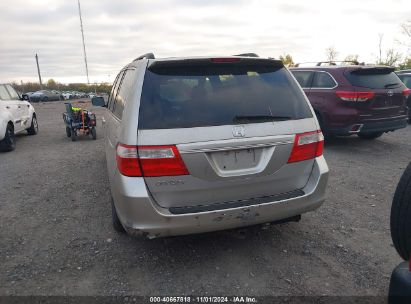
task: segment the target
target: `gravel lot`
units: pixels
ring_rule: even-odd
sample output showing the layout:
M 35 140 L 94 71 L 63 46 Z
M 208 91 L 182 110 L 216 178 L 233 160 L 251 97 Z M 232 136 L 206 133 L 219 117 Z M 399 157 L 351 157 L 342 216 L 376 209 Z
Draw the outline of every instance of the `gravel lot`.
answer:
M 411 158 L 411 127 L 384 136 L 374 141 L 364 141 L 354 136 L 335 140 L 327 144 L 325 155 L 331 170 L 326 203 L 318 211 L 304 215 L 299 223 L 262 226 L 191 236 L 149 240 L 133 238 L 115 233 L 111 226 L 110 199 L 101 128 L 101 117 L 105 109 L 95 110 L 99 117 L 97 142 L 85 137 L 73 143 L 66 136 L 61 114 L 64 110 L 64 103 L 50 102 L 36 105 L 41 132 L 35 136 L 19 135 L 15 152 L 0 154 L 0 295 L 190 295 L 385 295 L 387 291 L 391 271 L 401 261 L 392 245 L 389 228 L 389 215 L 392 197 L 401 174 Z

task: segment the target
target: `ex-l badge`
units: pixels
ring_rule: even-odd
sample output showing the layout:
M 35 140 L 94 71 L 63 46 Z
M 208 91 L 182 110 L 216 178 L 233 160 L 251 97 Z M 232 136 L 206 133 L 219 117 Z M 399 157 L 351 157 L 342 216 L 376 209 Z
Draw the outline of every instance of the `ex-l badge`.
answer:
M 241 125 L 239 126 L 234 126 L 232 132 L 234 137 L 245 137 L 245 126 Z

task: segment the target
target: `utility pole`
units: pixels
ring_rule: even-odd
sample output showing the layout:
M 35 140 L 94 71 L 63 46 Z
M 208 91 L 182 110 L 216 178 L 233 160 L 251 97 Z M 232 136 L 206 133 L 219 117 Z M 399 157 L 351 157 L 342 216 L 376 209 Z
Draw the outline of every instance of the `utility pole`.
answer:
M 89 81 L 88 67 L 87 60 L 85 44 L 83 28 L 82 18 L 81 13 L 80 0 L 78 0 L 78 5 L 79 13 L 80 23 L 82 38 L 83 48 L 84 56 L 86 71 L 87 79 L 87 83 L 90 84 Z
M 40 86 L 41 90 L 43 88 L 42 83 L 42 81 L 40 71 L 38 59 L 38 57 L 37 52 L 35 56 L 36 61 L 38 74 Z
M 382 42 L 384 34 L 380 33 L 379 34 L 379 63 L 377 64 L 382 64 Z

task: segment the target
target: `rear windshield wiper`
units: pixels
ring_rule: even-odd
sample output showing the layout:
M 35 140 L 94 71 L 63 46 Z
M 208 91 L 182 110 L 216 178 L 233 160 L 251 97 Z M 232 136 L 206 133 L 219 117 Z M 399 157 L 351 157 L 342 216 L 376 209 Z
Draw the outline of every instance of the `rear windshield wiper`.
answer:
M 287 116 L 283 116 L 265 115 L 251 115 L 247 116 L 235 116 L 233 120 L 234 123 L 254 122 L 258 121 L 259 122 L 279 121 L 281 121 L 290 120 L 294 118 Z
M 400 83 L 391 83 L 387 84 L 383 87 L 386 88 L 396 85 L 400 85 Z

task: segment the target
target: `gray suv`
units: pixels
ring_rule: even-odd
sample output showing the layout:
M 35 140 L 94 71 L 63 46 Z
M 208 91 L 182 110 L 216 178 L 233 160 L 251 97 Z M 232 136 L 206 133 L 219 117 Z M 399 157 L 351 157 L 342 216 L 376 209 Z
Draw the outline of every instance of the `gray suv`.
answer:
M 329 169 L 323 156 L 323 137 L 311 106 L 295 79 L 279 60 L 245 56 L 172 58 L 156 59 L 152 53 L 139 57 L 122 69 L 116 78 L 107 104 L 100 98 L 94 99 L 93 105 L 107 107 L 109 113 L 104 121 L 106 157 L 112 196 L 113 226 L 118 231 L 126 231 L 132 235 L 145 235 L 150 238 L 206 232 L 272 222 L 299 220 L 301 214 L 318 208 L 324 200 Z

